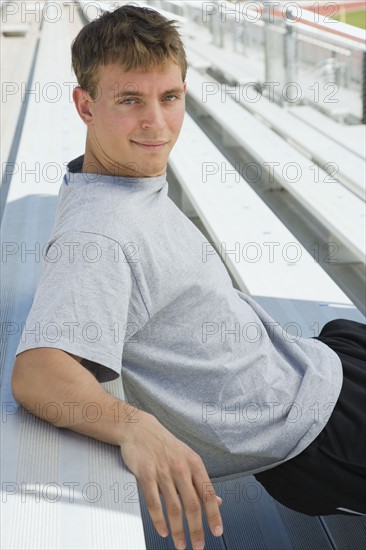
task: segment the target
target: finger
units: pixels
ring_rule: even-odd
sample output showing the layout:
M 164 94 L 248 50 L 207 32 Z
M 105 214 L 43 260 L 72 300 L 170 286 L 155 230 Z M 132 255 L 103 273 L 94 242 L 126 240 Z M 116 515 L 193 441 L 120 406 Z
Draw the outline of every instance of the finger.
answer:
M 163 496 L 170 527 L 171 534 L 173 538 L 175 546 L 177 550 L 184 550 L 186 547 L 186 540 L 183 523 L 183 515 L 182 506 L 176 489 L 172 481 L 165 481 L 160 483 L 160 491 Z
M 158 488 L 155 481 L 154 482 L 144 481 L 139 481 L 145 500 L 148 511 L 155 528 L 160 536 L 164 537 L 168 536 L 169 532 L 165 519 L 160 498 Z
M 215 536 L 221 536 L 223 532 L 223 526 L 220 512 L 218 499 L 213 486 L 208 476 L 206 471 L 202 472 L 196 471 L 193 477 L 193 481 L 200 499 L 202 502 L 211 532 Z
M 202 513 L 201 504 L 191 477 L 183 478 L 183 475 L 177 482 L 177 487 L 183 506 L 188 525 L 191 542 L 193 550 L 202 550 L 204 547 L 204 531 L 202 521 Z

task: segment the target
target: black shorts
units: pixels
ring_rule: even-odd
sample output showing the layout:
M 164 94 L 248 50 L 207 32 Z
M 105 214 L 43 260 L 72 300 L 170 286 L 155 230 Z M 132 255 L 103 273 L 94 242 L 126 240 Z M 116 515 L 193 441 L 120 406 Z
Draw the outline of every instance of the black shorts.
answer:
M 302 453 L 278 466 L 255 475 L 256 479 L 263 485 L 269 494 L 279 502 L 290 508 L 302 513 L 314 516 L 321 515 L 358 513 L 366 515 L 366 325 L 358 322 L 341 319 L 337 319 L 327 323 L 316 338 L 323 342 L 335 351 L 341 359 L 343 370 L 343 382 L 341 392 L 335 407 L 325 427 L 319 435 Z

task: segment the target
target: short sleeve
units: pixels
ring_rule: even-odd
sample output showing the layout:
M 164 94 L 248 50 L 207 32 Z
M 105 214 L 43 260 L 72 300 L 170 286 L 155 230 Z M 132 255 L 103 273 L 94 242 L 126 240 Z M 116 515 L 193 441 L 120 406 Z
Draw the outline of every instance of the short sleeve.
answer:
M 123 347 L 126 331 L 132 287 L 131 269 L 119 243 L 108 237 L 94 233 L 75 231 L 65 233 L 54 240 L 50 240 L 45 250 L 42 272 L 32 305 L 26 320 L 22 327 L 21 337 L 16 354 L 31 349 L 43 347 L 56 348 L 83 358 L 82 364 L 92 372 L 101 383 L 117 378 L 121 372 Z

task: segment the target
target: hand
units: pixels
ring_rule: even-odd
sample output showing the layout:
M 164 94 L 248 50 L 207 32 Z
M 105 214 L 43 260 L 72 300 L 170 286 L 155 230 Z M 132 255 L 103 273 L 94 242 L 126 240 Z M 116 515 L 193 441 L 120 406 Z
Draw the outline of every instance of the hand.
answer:
M 204 546 L 204 534 L 200 503 L 202 503 L 213 536 L 222 536 L 222 521 L 219 509 L 221 499 L 217 497 L 204 465 L 198 454 L 168 431 L 154 416 L 140 410 L 136 416 L 138 423 L 124 423 L 123 441 L 120 446 L 122 457 L 126 465 L 135 476 L 143 491 L 150 516 L 157 531 L 163 537 L 168 536 L 168 528 L 165 520 L 159 495 L 163 496 L 174 542 L 176 549 L 183 550 L 186 546 L 182 514 L 183 508 L 187 519 L 193 550 L 202 550 Z

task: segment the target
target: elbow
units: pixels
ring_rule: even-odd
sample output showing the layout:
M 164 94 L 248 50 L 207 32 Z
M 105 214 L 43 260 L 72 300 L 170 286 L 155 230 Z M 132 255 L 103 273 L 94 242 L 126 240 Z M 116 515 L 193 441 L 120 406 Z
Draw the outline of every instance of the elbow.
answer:
M 25 408 L 29 412 L 55 425 L 56 423 L 45 417 L 44 413 L 48 398 L 48 393 L 47 388 L 44 388 L 40 377 L 42 366 L 36 359 L 34 351 L 23 352 L 16 357 L 12 371 L 11 382 L 11 387 L 14 398 L 17 403 Z
M 16 357 L 13 368 L 11 380 L 12 391 L 15 401 L 21 405 L 29 412 L 39 417 L 57 427 L 68 427 L 67 411 L 63 405 L 64 400 L 69 401 L 70 388 L 74 386 L 74 375 L 65 375 L 65 371 L 74 372 L 76 362 L 62 351 L 46 348 L 37 348 L 23 351 Z M 49 408 L 50 403 L 58 410 L 56 415 L 50 415 Z M 72 362 L 72 366 L 68 368 L 67 359 Z M 84 371 L 84 367 L 79 367 Z
M 24 382 L 24 363 L 20 360 L 18 356 L 15 360 L 12 372 L 11 381 L 11 387 L 14 398 L 16 402 L 20 404 L 25 401 L 26 395 L 26 385 Z
M 33 349 L 29 349 L 19 354 L 15 359 L 14 365 L 12 370 L 11 385 L 12 390 L 15 400 L 25 406 L 27 402 L 38 401 L 50 390 L 45 384 L 47 379 L 44 367 L 49 361 L 47 350 Z

